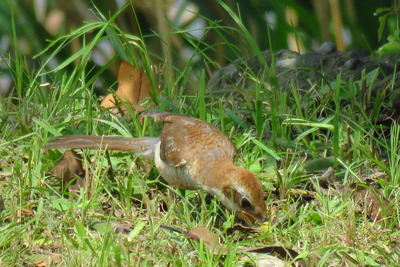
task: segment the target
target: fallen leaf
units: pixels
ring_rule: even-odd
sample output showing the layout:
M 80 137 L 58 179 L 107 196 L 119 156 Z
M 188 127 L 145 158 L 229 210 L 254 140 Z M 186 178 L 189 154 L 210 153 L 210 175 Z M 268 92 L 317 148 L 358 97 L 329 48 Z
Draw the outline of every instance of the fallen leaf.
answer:
M 226 248 L 219 243 L 217 236 L 216 236 L 207 229 L 204 227 L 196 227 L 191 230 L 185 234 L 188 237 L 194 239 L 200 240 L 215 252 L 218 252 L 218 254 L 222 252 L 221 250 L 223 247 L 224 255 L 226 252 Z
M 28 208 L 22 208 L 18 210 L 17 211 L 17 219 L 19 223 L 21 221 L 23 217 L 27 216 L 31 216 L 34 215 L 34 211 L 32 209 Z
M 34 215 L 34 211 L 32 209 L 28 208 L 21 208 L 16 211 L 16 214 L 17 222 L 21 222 L 26 216 L 30 216 Z M 8 218 L 10 217 L 6 218 L 6 220 L 10 219 Z
M 52 266 L 56 265 L 61 262 L 62 258 L 60 254 L 52 253 L 49 255 L 44 257 L 33 261 L 33 264 L 37 267 L 45 267 Z
M 128 103 L 134 106 L 134 110 L 138 111 L 142 111 L 142 107 L 135 106 L 139 104 L 144 100 L 149 97 L 151 89 L 150 82 L 145 74 L 140 70 L 136 68 L 130 64 L 126 61 L 122 61 L 119 67 L 117 79 L 119 84 L 118 88 L 115 94 L 110 94 L 105 97 L 102 101 L 100 105 L 106 108 L 114 108 L 109 111 L 115 114 L 120 113 L 124 114 L 128 111 L 124 104 Z
M 5 206 L 4 201 L 2 197 L 2 195 L 0 195 L 0 212 L 3 210 L 5 210 Z
M 373 221 L 379 221 L 383 219 L 389 219 L 393 213 L 393 209 L 389 206 L 390 202 L 381 195 L 373 186 L 369 186 L 364 184 L 353 184 L 352 187 L 354 187 L 353 196 L 356 201 L 362 208 L 365 215 Z
M 76 186 L 71 188 L 73 190 L 80 189 L 78 188 L 84 186 L 84 177 L 85 173 L 82 166 L 82 161 L 81 156 L 77 153 L 71 150 L 66 150 L 62 158 L 55 166 L 53 172 L 56 177 L 61 180 L 62 184 L 62 189 L 65 190 L 70 184 L 74 178 L 78 178 L 77 179 L 74 184 Z
M 288 190 L 288 196 L 291 198 L 295 199 L 312 200 L 317 198 L 317 193 L 315 192 L 299 188 L 292 188 Z
M 124 114 L 128 113 L 128 109 L 124 106 L 126 105 L 119 105 L 121 104 L 117 102 L 119 106 L 118 106 L 115 108 L 113 108 L 109 109 L 109 112 L 115 114 Z M 137 106 L 133 107 L 133 110 L 138 113 L 141 112 L 145 111 L 145 108 L 141 106 Z

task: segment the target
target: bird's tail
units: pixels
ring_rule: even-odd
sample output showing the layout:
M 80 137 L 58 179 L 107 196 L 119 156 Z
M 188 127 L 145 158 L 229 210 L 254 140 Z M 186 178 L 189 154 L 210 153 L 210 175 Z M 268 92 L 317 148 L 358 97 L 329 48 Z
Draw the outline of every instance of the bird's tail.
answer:
M 112 150 L 127 151 L 131 152 L 147 157 L 154 157 L 154 153 L 156 145 L 160 142 L 160 138 L 145 137 L 141 138 L 119 137 L 97 136 L 73 135 L 66 135 L 57 137 L 50 141 L 48 145 L 41 147 L 45 150 L 52 149 L 59 149 L 63 148 L 70 149 L 97 149 Z

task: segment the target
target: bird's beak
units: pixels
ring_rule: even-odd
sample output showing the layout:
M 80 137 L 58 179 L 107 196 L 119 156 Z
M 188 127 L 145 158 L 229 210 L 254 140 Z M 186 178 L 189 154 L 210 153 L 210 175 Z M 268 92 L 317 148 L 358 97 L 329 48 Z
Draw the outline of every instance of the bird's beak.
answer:
M 243 211 L 240 211 L 240 213 L 239 217 L 241 217 L 248 225 L 252 225 L 253 226 L 257 224 L 262 224 L 266 219 L 264 218 L 260 219 L 255 216 L 250 214 Z
M 249 225 L 255 225 L 256 219 L 255 217 L 243 211 L 241 211 L 240 214 L 241 216 L 240 217 L 245 220 L 245 222 Z

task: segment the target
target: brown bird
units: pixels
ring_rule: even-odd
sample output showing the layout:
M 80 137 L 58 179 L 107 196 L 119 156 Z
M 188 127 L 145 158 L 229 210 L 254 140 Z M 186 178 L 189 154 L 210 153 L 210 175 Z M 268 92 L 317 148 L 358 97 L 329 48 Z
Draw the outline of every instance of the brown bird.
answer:
M 226 207 L 235 211 L 237 216 L 243 219 L 249 224 L 253 224 L 257 221 L 262 223 L 266 218 L 266 206 L 261 185 L 255 176 L 250 171 L 234 165 L 234 158 L 237 152 L 234 145 L 227 136 L 214 126 L 204 121 L 183 115 L 164 112 L 151 112 L 144 115 L 154 117 L 155 122 L 164 122 L 164 126 L 160 137 L 156 138 L 149 137 L 137 138 L 75 135 L 57 137 L 44 147 L 44 149 L 65 148 L 76 148 L 99 149 L 127 151 L 133 152 L 143 156 L 153 158 L 161 176 L 172 186 L 182 189 L 201 189 L 219 198 Z

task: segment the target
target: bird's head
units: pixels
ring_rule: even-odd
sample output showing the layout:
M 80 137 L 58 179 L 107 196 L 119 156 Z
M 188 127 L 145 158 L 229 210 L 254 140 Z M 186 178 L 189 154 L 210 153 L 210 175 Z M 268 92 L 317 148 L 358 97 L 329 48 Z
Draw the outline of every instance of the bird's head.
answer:
M 236 215 L 240 218 L 246 221 L 249 225 L 253 225 L 257 223 L 262 223 L 266 220 L 267 210 L 264 198 L 264 194 L 260 183 L 255 176 L 249 171 L 243 168 L 235 167 L 227 170 L 226 175 L 227 175 L 226 180 L 230 182 L 225 184 L 222 189 L 222 202 L 231 209 L 236 211 Z

